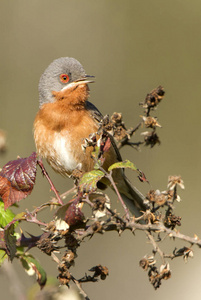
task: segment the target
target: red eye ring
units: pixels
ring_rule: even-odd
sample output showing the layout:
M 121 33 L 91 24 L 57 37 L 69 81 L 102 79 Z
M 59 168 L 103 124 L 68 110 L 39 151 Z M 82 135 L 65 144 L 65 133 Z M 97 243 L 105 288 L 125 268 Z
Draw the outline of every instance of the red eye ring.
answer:
M 69 81 L 69 77 L 68 74 L 61 74 L 60 77 L 60 81 L 63 83 L 67 83 Z

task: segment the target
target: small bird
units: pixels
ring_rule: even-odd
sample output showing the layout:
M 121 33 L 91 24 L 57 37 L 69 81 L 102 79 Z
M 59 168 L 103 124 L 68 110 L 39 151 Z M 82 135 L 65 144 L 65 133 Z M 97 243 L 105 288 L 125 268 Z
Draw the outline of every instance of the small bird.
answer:
M 84 173 L 93 170 L 94 164 L 94 160 L 91 155 L 94 147 L 88 146 L 84 152 L 83 145 L 86 138 L 98 131 L 100 123 L 103 117 L 99 111 L 93 104 L 88 101 L 89 93 L 89 89 L 88 84 L 92 82 L 91 76 L 87 75 L 83 67 L 76 59 L 69 57 L 62 57 L 53 61 L 47 68 L 42 75 L 39 82 L 39 100 L 40 106 L 34 122 L 34 138 L 38 154 L 45 159 L 55 171 L 62 175 L 70 177 L 72 173 L 76 169 Z M 115 169 L 113 172 L 113 178 L 124 201 L 129 209 L 135 216 L 139 216 L 141 211 L 145 211 L 144 196 L 134 187 L 133 187 L 125 175 L 123 169 Z M 104 153 L 104 159 L 103 168 L 107 171 L 110 165 L 121 160 L 121 156 L 113 139 L 110 148 L 108 152 Z

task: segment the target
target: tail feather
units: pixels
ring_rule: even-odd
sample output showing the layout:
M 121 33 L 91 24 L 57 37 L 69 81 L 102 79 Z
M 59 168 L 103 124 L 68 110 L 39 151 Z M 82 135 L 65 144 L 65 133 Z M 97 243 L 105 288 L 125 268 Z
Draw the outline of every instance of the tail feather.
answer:
M 123 188 L 120 189 L 120 193 L 126 205 L 129 209 L 131 213 L 138 217 L 142 215 L 142 212 L 146 210 L 146 206 L 144 203 L 145 196 L 135 187 L 131 184 L 127 177 L 124 174 L 124 179 L 125 185 L 124 183 Z

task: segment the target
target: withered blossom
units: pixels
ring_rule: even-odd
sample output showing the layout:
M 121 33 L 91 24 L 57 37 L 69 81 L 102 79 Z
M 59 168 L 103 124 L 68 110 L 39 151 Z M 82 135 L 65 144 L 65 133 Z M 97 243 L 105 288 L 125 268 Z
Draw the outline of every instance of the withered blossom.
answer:
M 105 194 L 96 192 L 97 193 L 93 193 L 90 195 L 90 199 L 93 203 L 93 214 L 95 218 L 100 218 L 105 216 L 107 212 L 107 208 L 110 208 L 110 201 L 109 197 Z
M 181 248 L 178 250 L 174 249 L 176 250 L 172 253 L 176 256 L 175 257 L 179 256 L 183 256 L 184 261 L 187 262 L 189 257 L 192 258 L 193 258 L 194 254 L 193 255 L 193 250 L 190 248 L 183 246 L 185 247 Z
M 51 255 L 52 252 L 58 252 L 59 248 L 57 245 L 57 239 L 54 234 L 50 232 L 47 232 L 42 235 L 42 237 L 36 243 L 36 245 L 40 250 L 48 255 Z
M 62 258 L 62 262 L 65 263 L 68 268 L 69 268 L 69 267 L 74 265 L 74 259 L 78 256 L 71 250 L 67 250 L 64 254 Z
M 109 271 L 108 268 L 99 264 L 99 265 L 96 266 L 91 268 L 89 271 L 94 272 L 94 273 L 93 277 L 97 277 L 100 276 L 101 280 L 105 280 L 108 275 L 109 275 Z
M 184 189 L 185 188 L 184 183 L 184 182 L 181 178 L 181 176 L 173 175 L 174 176 L 169 176 L 168 179 L 168 186 L 167 184 L 168 189 L 172 190 L 177 186 L 175 185 L 179 185 L 181 189 Z
M 147 131 L 146 132 L 142 132 L 141 135 L 145 136 L 144 137 L 145 146 L 150 146 L 152 149 L 156 144 L 160 144 L 160 141 L 158 136 L 155 131 L 150 131 L 152 132 Z
M 146 197 L 146 199 L 147 199 L 151 202 L 157 204 L 158 206 L 162 206 L 167 202 L 168 198 L 168 194 L 163 192 L 158 191 L 160 190 L 153 191 L 155 190 L 150 190 Z
M 65 263 L 63 262 L 61 263 L 60 263 L 58 267 L 59 273 L 59 275 L 57 277 L 61 285 L 67 285 L 67 287 L 71 279 L 71 275 Z
M 171 277 L 171 273 L 169 263 L 167 263 L 165 264 L 160 266 L 160 275 L 162 279 L 166 280 L 170 278 Z
M 169 213 L 165 218 L 164 221 L 164 225 L 168 228 L 174 229 L 176 225 L 179 226 L 181 226 L 181 218 L 180 216 L 176 216 L 170 212 Z
M 144 122 L 146 128 L 151 128 L 155 129 L 157 127 L 163 127 L 157 122 L 156 118 L 149 116 L 142 116 L 142 118 Z
M 140 267 L 142 267 L 145 271 L 149 268 L 148 267 L 155 265 L 156 261 L 153 256 L 145 256 L 145 257 L 141 259 L 139 263 Z
M 146 97 L 144 103 L 142 103 L 142 105 L 145 109 L 146 107 L 146 113 L 149 114 L 150 110 L 155 108 L 160 102 L 163 98 L 165 94 L 164 88 L 162 86 L 158 86 L 160 87 L 156 88 L 149 93 Z
M 193 258 L 194 254 L 193 255 L 193 250 L 190 248 L 186 248 L 185 252 L 184 250 L 184 254 L 183 258 L 185 262 L 187 262 L 189 257 L 192 258 Z

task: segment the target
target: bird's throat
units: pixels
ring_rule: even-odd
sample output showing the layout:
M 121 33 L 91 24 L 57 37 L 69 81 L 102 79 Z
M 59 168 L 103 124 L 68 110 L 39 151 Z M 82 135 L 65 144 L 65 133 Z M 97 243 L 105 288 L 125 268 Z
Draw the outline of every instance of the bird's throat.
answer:
M 89 96 L 89 89 L 87 84 L 80 84 L 70 87 L 72 88 L 64 89 L 58 92 L 54 91 L 52 93 L 56 101 L 58 101 L 60 106 L 64 108 L 64 107 L 68 107 L 68 109 L 73 110 L 81 110 L 85 108 L 85 103 L 87 100 Z

